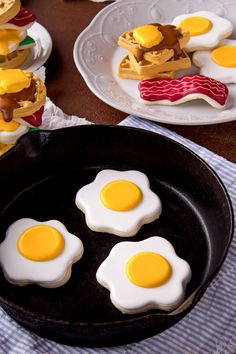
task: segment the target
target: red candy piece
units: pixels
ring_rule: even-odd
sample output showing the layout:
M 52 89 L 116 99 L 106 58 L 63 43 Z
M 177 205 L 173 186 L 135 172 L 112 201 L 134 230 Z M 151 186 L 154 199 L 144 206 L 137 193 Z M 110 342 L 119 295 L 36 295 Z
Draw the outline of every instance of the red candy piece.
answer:
M 24 120 L 29 124 L 35 127 L 39 127 L 42 123 L 42 115 L 44 111 L 44 106 L 42 106 L 39 110 L 31 115 L 32 116 L 22 117 L 23 121 Z
M 34 22 L 36 19 L 36 17 L 29 11 L 26 8 L 22 7 L 21 8 L 18 14 L 12 19 L 7 22 L 16 25 L 14 26 L 23 27 L 29 24 Z
M 148 80 L 144 80 L 140 82 L 138 87 L 140 92 L 141 99 L 151 102 L 155 102 L 161 100 L 168 100 L 171 102 L 175 102 L 184 97 L 190 94 L 198 94 L 205 95 L 212 99 L 222 106 L 225 104 L 228 94 L 228 89 L 226 85 L 216 80 L 202 75 L 195 74 L 191 75 L 187 75 L 180 78 L 174 79 L 160 79 L 156 78 Z

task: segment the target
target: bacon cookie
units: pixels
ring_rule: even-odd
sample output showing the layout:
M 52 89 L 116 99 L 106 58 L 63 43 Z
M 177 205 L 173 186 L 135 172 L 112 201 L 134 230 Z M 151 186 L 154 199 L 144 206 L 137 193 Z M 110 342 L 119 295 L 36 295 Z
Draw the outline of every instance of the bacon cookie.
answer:
M 36 20 L 36 17 L 28 10 L 22 6 L 21 6 L 20 10 L 16 15 L 15 17 L 11 19 L 7 22 L 1 25 L 0 24 L 0 28 L 10 29 L 24 31 L 22 30 L 26 30 L 30 28 Z
M 138 86 L 142 102 L 146 104 L 152 104 L 175 105 L 196 99 L 202 99 L 215 108 L 224 108 L 228 95 L 228 89 L 226 85 L 212 78 L 201 75 L 194 74 L 192 75 L 186 75 L 180 78 L 174 79 L 153 79 L 141 81 Z

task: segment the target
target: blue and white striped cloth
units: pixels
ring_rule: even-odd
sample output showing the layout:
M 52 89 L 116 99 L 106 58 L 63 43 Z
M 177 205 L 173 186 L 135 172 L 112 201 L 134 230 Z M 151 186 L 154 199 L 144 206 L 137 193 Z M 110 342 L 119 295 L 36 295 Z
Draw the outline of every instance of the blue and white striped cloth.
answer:
M 53 342 L 39 337 L 24 329 L 8 316 L 4 311 L 0 309 L 0 353 L 5 354 L 43 354 L 47 353 L 62 354 L 74 354 L 78 353 L 87 354 L 101 353 L 118 354 L 145 354 L 149 353 L 168 354 L 205 354 L 209 353 L 220 354 L 236 354 L 236 231 L 226 259 L 219 273 L 209 287 L 200 301 L 186 317 L 174 326 L 161 334 L 139 342 L 123 346 L 112 348 L 81 348 L 62 345 Z M 232 201 L 234 209 L 236 210 L 236 165 L 198 145 L 166 129 L 159 126 L 155 123 L 130 116 L 120 124 L 145 129 L 152 131 L 157 132 L 178 141 L 192 150 L 205 160 L 217 173 L 225 184 Z

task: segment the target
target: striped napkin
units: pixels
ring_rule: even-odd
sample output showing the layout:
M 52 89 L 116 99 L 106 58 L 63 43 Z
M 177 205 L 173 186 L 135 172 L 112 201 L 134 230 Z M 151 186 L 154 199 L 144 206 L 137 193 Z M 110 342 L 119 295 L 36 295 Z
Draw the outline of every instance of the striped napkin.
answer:
M 148 353 L 169 354 L 205 354 L 209 353 L 228 354 L 236 354 L 236 231 L 226 259 L 220 271 L 217 276 L 210 285 L 202 298 L 189 314 L 174 326 L 160 334 L 145 340 L 135 343 L 123 346 L 111 348 L 82 348 L 65 346 L 39 337 L 24 329 L 8 316 L 4 311 L 0 309 L 0 353 L 7 354 L 43 354 L 47 353 L 62 354 L 74 354 L 78 353 L 87 354 L 103 353 L 116 354 L 144 354 Z M 236 210 L 236 165 L 198 145 L 166 129 L 159 126 L 155 123 L 135 117 L 130 116 L 120 124 L 127 126 L 141 128 L 167 136 L 177 141 L 191 149 L 207 162 L 217 173 L 225 185 L 231 198 L 234 209 Z

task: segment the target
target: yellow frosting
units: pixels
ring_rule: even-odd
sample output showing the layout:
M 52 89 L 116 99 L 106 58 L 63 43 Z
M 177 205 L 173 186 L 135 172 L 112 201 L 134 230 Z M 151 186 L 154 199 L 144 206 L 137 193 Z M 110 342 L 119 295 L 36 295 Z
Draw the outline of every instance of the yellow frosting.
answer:
M 127 180 L 114 180 L 104 186 L 100 192 L 100 198 L 103 205 L 112 210 L 119 211 L 126 211 L 134 209 L 138 205 L 142 198 L 142 193 L 137 185 Z
M 19 43 L 20 41 L 19 32 L 18 30 L 2 29 L 0 31 L 0 55 L 5 55 L 9 54 L 9 52 L 8 45 L 11 43 Z
M 48 261 L 54 259 L 60 255 L 64 248 L 64 239 L 60 232 L 56 229 L 48 225 L 36 225 L 27 229 L 20 235 L 18 239 L 17 246 L 19 253 L 26 258 L 33 261 Z
M 227 45 L 225 46 L 221 46 L 211 51 L 211 59 L 217 64 L 224 67 L 236 67 L 236 47 L 234 46 Z
M 203 17 L 197 16 L 192 16 L 194 17 L 190 17 L 186 18 L 179 23 L 179 26 L 185 30 L 189 31 L 190 35 L 191 36 L 195 36 L 204 34 L 210 31 L 212 27 L 212 22 L 208 19 Z
M 9 122 L 4 121 L 1 117 L 0 120 L 0 131 L 2 131 L 11 132 L 16 131 L 20 124 L 17 122 L 13 120 Z
M 147 288 L 151 288 L 160 286 L 166 282 L 170 278 L 172 271 L 171 266 L 167 260 L 162 256 L 156 253 L 152 252 L 140 252 L 131 257 L 128 261 L 126 265 L 126 270 L 125 268 L 127 278 L 134 284 L 141 287 Z
M 1 70 L 0 68 L 0 95 L 2 95 L 8 93 L 14 93 L 19 92 L 25 88 L 27 88 L 30 86 L 31 80 L 22 70 L 18 69 L 11 69 Z
M 162 33 L 158 30 L 157 26 L 151 25 L 143 25 L 145 26 L 141 26 L 133 30 L 133 36 L 137 43 L 141 44 L 142 46 L 146 48 L 150 48 L 154 46 L 159 44 L 163 39 L 163 37 Z
M 0 144 L 0 156 L 10 149 L 13 145 L 7 144 Z

